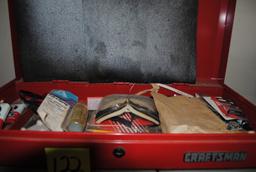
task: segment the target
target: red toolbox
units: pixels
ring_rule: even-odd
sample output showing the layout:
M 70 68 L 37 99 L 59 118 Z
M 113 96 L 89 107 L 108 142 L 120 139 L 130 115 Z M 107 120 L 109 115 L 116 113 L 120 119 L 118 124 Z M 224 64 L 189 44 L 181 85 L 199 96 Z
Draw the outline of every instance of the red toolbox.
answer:
M 20 131 L 21 130 L 0 130 L 0 162 L 1 166 L 17 166 L 46 167 L 46 161 L 45 148 L 49 147 L 64 148 L 89 148 L 92 167 L 102 169 L 178 169 L 243 168 L 249 168 L 256 167 L 255 163 L 256 157 L 256 134 L 243 133 L 229 134 L 116 134 L 94 133 L 52 132 Z M 206 94 L 214 96 L 222 96 L 234 100 L 243 110 L 246 114 L 252 127 L 256 129 L 256 106 L 251 103 L 230 88 L 224 84 L 224 79 L 226 67 L 236 2 L 233 0 L 198 0 L 198 6 L 196 40 L 196 83 L 171 83 L 172 86 L 181 90 L 192 94 L 197 93 Z M 101 97 L 109 94 L 118 93 L 135 93 L 150 88 L 150 84 L 138 84 L 127 82 L 97 83 L 81 82 L 77 82 L 66 80 L 54 80 L 39 82 L 24 82 L 21 68 L 20 53 L 21 46 L 18 42 L 15 27 L 20 24 L 15 23 L 13 11 L 16 9 L 13 1 L 9 1 L 9 6 L 15 65 L 16 79 L 7 84 L 0 89 L 0 98 L 12 103 L 18 98 L 17 94 L 19 90 L 26 90 L 41 94 L 47 93 L 53 89 L 62 89 L 69 90 L 85 100 L 89 97 Z M 213 156 L 237 155 L 236 159 L 228 158 L 223 158 L 218 161 L 194 162 L 186 161 L 190 156 L 201 156 L 206 155 Z M 114 152 L 120 150 L 124 152 L 124 156 L 120 157 L 115 156 Z M 26 16 L 31 20 L 32 16 Z

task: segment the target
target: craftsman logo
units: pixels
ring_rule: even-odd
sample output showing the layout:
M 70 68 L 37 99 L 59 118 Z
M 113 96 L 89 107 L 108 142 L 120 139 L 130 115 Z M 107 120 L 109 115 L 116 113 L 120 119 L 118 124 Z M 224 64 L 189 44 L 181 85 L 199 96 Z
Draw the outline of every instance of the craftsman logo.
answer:
M 247 157 L 247 153 L 243 152 L 187 152 L 189 153 L 185 153 L 184 160 L 187 163 L 207 162 L 222 162 L 239 161 L 245 161 Z

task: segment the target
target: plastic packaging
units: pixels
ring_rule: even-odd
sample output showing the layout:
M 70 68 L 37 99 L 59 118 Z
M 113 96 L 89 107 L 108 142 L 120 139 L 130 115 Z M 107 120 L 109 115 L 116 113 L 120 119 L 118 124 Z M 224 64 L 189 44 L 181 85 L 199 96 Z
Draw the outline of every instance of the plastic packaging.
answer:
M 64 131 L 80 132 L 84 131 L 86 124 L 86 122 L 88 114 L 87 106 L 83 103 L 81 102 L 79 102 L 73 106 L 69 114 L 68 114 L 63 122 L 62 127 Z
M 43 101 L 37 110 L 37 112 L 42 120 L 43 123 L 52 131 L 63 131 L 62 126 L 62 124 L 64 120 L 68 114 L 70 110 L 78 101 L 78 97 L 74 94 L 68 91 L 64 90 L 52 90 L 44 99 Z
M 153 99 L 145 96 L 138 95 L 118 94 L 113 94 L 103 98 L 101 102 L 98 110 L 96 116 L 96 123 L 101 123 L 106 120 L 111 119 L 111 118 L 123 115 L 125 113 L 131 113 L 134 115 L 152 122 L 157 125 L 159 125 L 159 122 L 158 113 L 155 106 Z

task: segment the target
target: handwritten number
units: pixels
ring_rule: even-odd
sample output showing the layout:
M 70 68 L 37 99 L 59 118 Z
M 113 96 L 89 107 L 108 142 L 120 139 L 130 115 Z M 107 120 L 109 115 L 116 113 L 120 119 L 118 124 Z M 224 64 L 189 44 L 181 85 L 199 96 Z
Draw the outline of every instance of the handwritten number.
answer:
M 59 171 L 63 172 L 69 172 L 70 162 L 69 163 L 69 158 L 68 157 L 64 155 L 65 156 L 60 157 L 60 161 L 61 160 L 65 159 L 66 161 L 66 167 L 63 169 Z
M 54 161 L 54 172 L 57 172 L 57 158 L 55 156 Z
M 60 172 L 76 172 L 80 171 L 81 165 L 81 160 L 79 158 L 72 156 L 69 157 L 64 155 L 60 157 L 59 160 L 60 160 L 59 163 L 61 164 L 65 164 L 65 168 L 64 169 L 60 169 Z M 57 169 L 57 158 L 54 158 L 54 172 L 58 172 Z M 70 164 L 71 164 L 71 160 L 73 163 L 73 169 Z M 63 162 L 60 162 L 61 161 Z
M 81 166 L 81 160 L 79 158 L 75 157 L 74 158 L 73 156 L 69 158 L 72 159 L 76 161 L 77 163 L 77 164 L 76 168 L 72 169 L 71 170 L 70 168 L 71 172 L 76 172 L 80 170 Z

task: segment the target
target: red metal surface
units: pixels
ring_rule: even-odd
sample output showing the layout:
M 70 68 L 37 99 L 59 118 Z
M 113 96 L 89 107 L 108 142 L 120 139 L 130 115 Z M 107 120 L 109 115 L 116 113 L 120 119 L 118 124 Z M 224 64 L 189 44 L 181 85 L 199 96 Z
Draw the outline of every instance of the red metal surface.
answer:
M 120 83 L 94 83 L 78 82 L 60 81 L 62 82 L 56 81 L 51 82 L 17 82 L 16 87 L 17 91 L 22 90 L 26 90 L 34 92 L 42 95 L 46 94 L 53 89 L 62 89 L 70 91 L 79 96 L 81 100 L 85 100 L 89 97 L 101 97 L 105 96 L 109 94 L 117 93 L 124 94 L 134 94 L 139 92 L 143 90 L 152 88 L 151 84 L 142 84 Z M 200 84 L 196 85 L 190 84 L 170 84 L 174 87 L 191 94 L 197 93 L 201 94 L 212 95 L 222 95 L 223 90 L 222 86 L 214 84 Z M 160 93 L 164 93 L 166 95 L 171 95 L 174 93 L 164 88 L 160 89 Z
M 197 29 L 197 82 L 218 82 L 223 83 L 224 78 L 224 74 L 223 69 L 226 68 L 226 63 L 228 56 L 228 54 L 223 53 L 223 48 L 226 49 L 229 45 L 228 38 L 224 43 L 224 36 L 230 35 L 232 28 L 232 16 L 234 16 L 234 10 L 232 10 L 235 1 L 229 0 L 199 0 L 198 22 Z
M 0 143 L 0 147 L 4 147 L 7 149 L 0 149 L 0 154 L 7 155 L 0 158 L 0 164 L 7 165 L 13 165 L 45 167 L 45 160 L 44 147 L 86 147 L 90 148 L 93 168 L 118 169 L 159 169 L 214 168 L 243 168 L 256 167 L 256 165 L 253 163 L 256 157 L 256 134 L 249 134 L 245 133 L 237 134 L 135 134 L 106 134 L 84 133 L 39 132 L 23 131 L 1 131 Z M 106 84 L 95 84 L 53 81 L 55 82 L 43 82 L 29 83 L 21 82 L 17 83 L 17 90 L 22 89 L 36 92 L 42 94 L 46 93 L 52 89 L 65 89 L 73 92 L 84 99 L 90 96 L 102 96 L 113 93 L 134 93 L 151 87 L 147 84 L 130 84 L 126 83 Z M 231 162 L 191 163 L 185 163 L 183 159 L 186 152 L 247 152 L 247 161 Z M 229 98 L 238 99 L 242 98 L 235 92 L 229 93 L 225 93 L 222 86 L 210 84 L 204 85 L 174 84 L 172 86 L 187 92 L 192 93 L 197 92 L 210 95 L 224 95 Z M 126 151 L 126 155 L 122 158 L 116 158 L 112 152 L 116 147 L 123 147 Z M 239 105 L 247 106 L 247 102 L 239 101 Z M 161 90 L 162 93 L 169 94 L 173 94 L 166 90 Z M 16 154 L 8 154 L 10 149 L 14 150 Z M 224 89 L 230 92 L 226 86 Z M 254 116 L 252 120 L 256 121 Z
M 222 54 L 221 53 L 222 60 L 220 64 L 220 68 L 219 75 L 224 78 L 225 76 L 227 64 L 227 62 L 229 51 L 230 44 L 232 33 L 233 24 L 235 11 L 236 3 L 236 1 L 234 0 L 233 1 L 229 1 L 228 4 L 226 15 L 225 27 L 223 43 Z
M 160 169 L 215 168 L 243 168 L 256 167 L 255 161 L 256 157 L 256 134 L 240 133 L 242 134 L 138 134 L 134 135 L 124 134 L 108 134 L 44 132 L 18 131 L 1 130 L 0 135 L 0 165 L 8 165 L 31 166 L 40 167 L 45 166 L 45 160 L 44 147 L 89 147 L 91 151 L 92 164 L 94 168 L 123 169 Z M 216 83 L 222 83 L 225 72 L 228 51 L 234 13 L 235 0 L 199 0 L 197 43 L 197 85 L 181 84 L 173 84 L 173 86 L 189 93 L 198 93 L 212 95 L 222 95 L 237 101 L 237 104 L 244 109 L 251 121 L 255 122 L 256 114 L 255 106 L 251 104 L 237 93 L 225 86 L 223 87 Z M 64 89 L 72 91 L 85 101 L 87 97 L 92 96 L 98 97 L 113 93 L 135 93 L 150 87 L 150 85 L 144 84 L 114 83 L 112 84 L 99 84 L 77 83 L 65 81 L 54 81 L 52 82 L 42 82 L 30 83 L 18 82 L 16 85 L 16 90 L 24 89 L 43 94 L 47 93 L 52 89 Z M 247 152 L 247 160 L 238 162 L 192 163 L 184 163 L 183 159 L 185 152 L 227 152 L 225 151 Z M 10 101 L 16 98 L 14 81 L 9 85 L 0 89 L 0 95 L 4 98 L 9 97 Z M 126 151 L 126 155 L 122 158 L 117 158 L 112 155 L 113 149 L 122 146 Z M 14 51 L 15 61 L 18 61 L 18 49 L 14 45 Z M 19 68 L 15 64 L 18 79 L 20 75 Z M 172 93 L 166 90 L 160 92 L 170 95 Z M 15 37 L 15 32 L 11 35 Z M 12 27 L 13 29 L 13 22 L 11 22 Z
M 255 121 L 256 113 L 256 105 L 255 105 L 250 102 L 245 98 L 242 96 L 238 94 L 233 90 L 229 87 L 225 85 L 224 86 L 224 92 L 223 96 L 228 98 L 234 100 L 236 104 L 238 104 L 243 110 L 243 111 L 249 120 L 250 122 L 250 126 L 252 126 L 255 130 L 256 128 L 256 119 Z
M 2 87 L 0 89 L 0 100 L 4 100 L 5 102 L 10 103 L 17 99 L 18 97 L 16 93 L 16 88 L 15 81 L 12 81 Z
M 13 13 L 14 9 L 13 8 L 13 2 L 12 0 L 8 0 L 9 19 L 10 23 L 11 34 L 12 42 L 12 46 L 14 62 L 15 70 L 16 79 L 19 80 L 22 78 L 21 65 L 20 66 L 19 53 L 19 47 L 17 45 L 17 36 L 15 31 L 15 27 L 16 27 L 15 21 Z
M 256 167 L 254 162 L 256 158 L 256 150 L 255 146 L 256 142 L 256 134 L 196 134 L 140 134 L 134 135 L 130 134 L 102 134 L 80 133 L 41 132 L 34 132 L 26 131 L 22 132 L 14 131 L 2 131 L 3 135 L 0 140 L 0 146 L 6 149 L 0 149 L 1 156 L 0 159 L 1 165 L 12 165 L 44 167 L 45 163 L 45 158 L 44 147 L 86 147 L 90 148 L 93 168 L 116 169 L 166 169 L 209 168 L 241 168 Z M 247 161 L 229 162 L 194 163 L 186 163 L 183 161 L 184 153 L 189 152 L 247 152 Z M 126 152 L 125 156 L 121 158 L 113 157 L 113 150 L 118 147 L 122 147 Z

